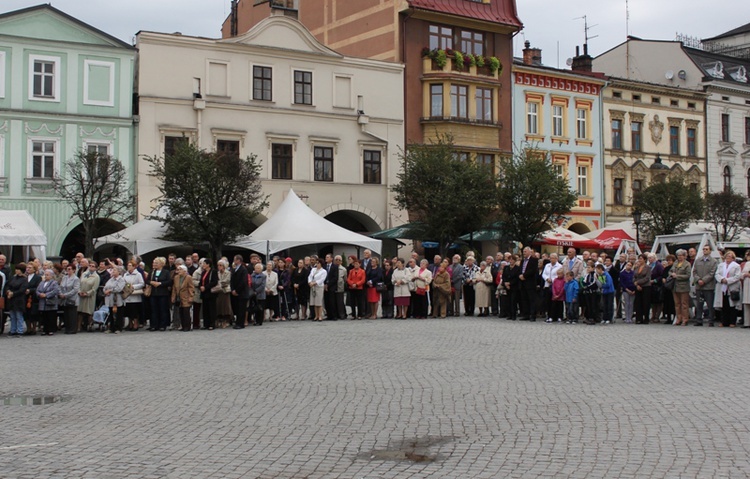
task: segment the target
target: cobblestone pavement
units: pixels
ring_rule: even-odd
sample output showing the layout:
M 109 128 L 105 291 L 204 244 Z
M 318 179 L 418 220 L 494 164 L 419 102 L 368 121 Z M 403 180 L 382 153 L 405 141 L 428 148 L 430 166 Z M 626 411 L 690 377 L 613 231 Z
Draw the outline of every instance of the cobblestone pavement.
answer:
M 396 478 L 647 477 L 746 478 L 750 476 L 750 371 L 747 367 L 750 331 L 733 329 L 626 325 L 592 326 L 500 321 L 495 318 L 458 318 L 443 320 L 397 320 L 275 323 L 239 331 L 90 334 L 0 339 L 0 395 L 59 395 L 69 401 L 39 406 L 3 406 L 0 399 L 0 478 Z

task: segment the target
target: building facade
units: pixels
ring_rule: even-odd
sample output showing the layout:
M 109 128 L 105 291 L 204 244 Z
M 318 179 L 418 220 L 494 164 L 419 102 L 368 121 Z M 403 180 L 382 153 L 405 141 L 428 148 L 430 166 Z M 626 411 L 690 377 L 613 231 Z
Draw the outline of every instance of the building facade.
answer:
M 71 208 L 59 200 L 52 186 L 55 175 L 65 175 L 65 163 L 82 150 L 93 150 L 118 158 L 129 171 L 129 184 L 134 182 L 134 129 L 132 111 L 133 74 L 135 48 L 48 5 L 40 5 L 0 15 L 0 209 L 27 209 L 48 236 L 47 254 L 53 256 L 61 254 L 70 255 L 81 248 L 80 221 L 71 217 Z M 104 219 L 114 230 L 122 227 L 120 218 Z
M 549 157 L 557 174 L 568 180 L 571 190 L 577 192 L 579 199 L 562 226 L 580 234 L 586 233 L 603 227 L 604 199 L 603 179 L 604 171 L 601 119 L 602 111 L 602 90 L 606 81 L 593 75 L 578 74 L 569 70 L 562 70 L 541 66 L 541 51 L 530 47 L 527 41 L 523 61 L 517 60 L 513 65 L 513 121 L 514 145 L 517 151 L 523 150 L 530 154 L 542 154 Z
M 512 62 L 512 35 L 523 27 L 518 17 L 514 0 L 445 0 L 438 2 L 430 0 L 385 0 L 374 2 L 367 0 L 274 0 L 266 1 L 240 0 L 223 25 L 222 33 L 225 38 L 241 33 L 265 16 L 269 10 L 278 9 L 289 15 L 296 15 L 320 42 L 344 54 L 381 60 L 401 62 L 405 65 L 404 100 L 405 139 L 407 143 L 426 143 L 443 134 L 451 134 L 461 157 L 493 165 L 499 156 L 512 154 L 510 70 Z
M 603 94 L 603 112 L 606 215 L 607 223 L 617 223 L 631 218 L 633 200 L 642 190 L 654 182 L 663 181 L 668 178 L 680 178 L 693 189 L 704 191 L 706 187 L 705 94 L 698 91 L 610 77 Z
M 403 67 L 394 63 L 346 57 L 320 44 L 299 21 L 284 15 L 272 15 L 239 36 L 219 40 L 160 33 L 141 32 L 136 36 L 139 52 L 138 75 L 140 166 L 139 170 L 138 217 L 151 214 L 159 195 L 156 180 L 149 176 L 149 166 L 143 156 L 167 156 L 179 141 L 190 141 L 201 149 L 228 151 L 244 157 L 255 153 L 262 165 L 262 188 L 270 197 L 270 206 L 264 214 L 267 218 L 274 212 L 291 187 L 316 212 L 337 224 L 357 232 L 374 232 L 401 223 L 400 214 L 394 207 L 390 187 L 396 179 L 399 151 L 404 146 L 402 101 Z
M 643 40 L 631 37 L 624 43 L 602 54 L 593 61 L 597 70 L 621 78 L 677 88 L 690 91 L 700 91 L 706 94 L 704 133 L 706 138 L 707 180 L 707 191 L 712 192 L 730 190 L 750 196 L 750 85 L 747 72 L 750 67 L 750 60 L 711 52 L 686 46 L 679 41 L 665 41 Z

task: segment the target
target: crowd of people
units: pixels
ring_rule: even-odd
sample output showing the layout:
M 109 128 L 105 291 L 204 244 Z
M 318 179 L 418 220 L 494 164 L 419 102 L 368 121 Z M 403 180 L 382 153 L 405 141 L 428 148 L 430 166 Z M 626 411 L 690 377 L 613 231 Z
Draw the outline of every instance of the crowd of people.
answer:
M 99 329 L 116 334 L 125 330 L 174 331 L 212 330 L 216 328 L 260 326 L 267 321 L 307 320 L 420 319 L 476 315 L 552 323 L 610 324 L 617 319 L 636 324 L 663 323 L 685 325 L 731 327 L 750 326 L 750 250 L 741 264 L 731 250 L 720 252 L 720 259 L 715 258 L 707 244 L 699 255 L 694 248 L 678 250 L 661 261 L 652 253 L 637 254 L 631 249 L 614 259 L 604 253 L 583 251 L 579 256 L 573 247 L 564 256 L 541 254 L 527 247 L 520 254 L 500 253 L 478 261 L 470 251 L 464 259 L 457 253 L 447 260 L 437 255 L 430 262 L 414 253 L 407 259 L 397 257 L 381 260 L 366 249 L 362 258 L 334 256 L 310 256 L 300 259 L 275 257 L 265 263 L 254 253 L 246 264 L 242 255 L 216 261 L 196 255 L 156 257 L 148 271 L 139 258 L 94 261 L 78 253 L 74 259 L 58 263 L 31 261 L 8 267 L 5 256 L 0 254 L 0 323 L 5 326 L 4 308 L 10 319 L 10 336 L 68 334 Z

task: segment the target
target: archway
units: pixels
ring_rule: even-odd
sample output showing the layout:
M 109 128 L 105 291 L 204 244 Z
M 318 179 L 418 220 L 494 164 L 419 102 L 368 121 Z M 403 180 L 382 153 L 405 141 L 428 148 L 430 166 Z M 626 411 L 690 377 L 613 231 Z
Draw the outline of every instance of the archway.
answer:
M 377 222 L 367 215 L 358 211 L 346 210 L 341 210 L 335 211 L 325 216 L 327 220 L 351 231 L 362 234 L 378 231 L 381 229 Z
M 63 241 L 60 249 L 59 256 L 66 259 L 73 258 L 76 253 L 85 251 L 83 226 L 80 223 L 70 231 Z M 111 234 L 126 228 L 123 224 L 114 220 L 108 218 L 106 219 L 100 219 L 96 220 L 95 229 L 95 237 Z M 122 248 L 123 251 L 119 252 L 113 249 L 113 253 L 119 256 L 127 257 L 127 250 L 119 246 L 115 246 L 115 248 Z
M 590 232 L 593 230 L 586 224 L 581 222 L 577 222 L 567 226 L 567 229 L 575 233 L 582 235 Z

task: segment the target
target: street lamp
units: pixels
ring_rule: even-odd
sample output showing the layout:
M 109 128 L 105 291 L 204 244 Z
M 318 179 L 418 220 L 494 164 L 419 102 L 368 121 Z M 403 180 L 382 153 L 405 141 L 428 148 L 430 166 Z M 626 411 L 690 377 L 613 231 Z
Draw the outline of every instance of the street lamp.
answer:
M 642 212 L 637 208 L 632 211 L 633 224 L 634 223 L 636 227 L 636 241 L 638 246 L 640 246 L 639 230 L 639 226 L 641 222 Z

